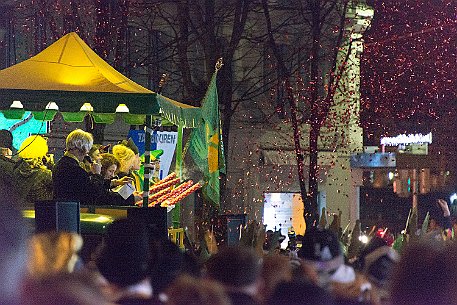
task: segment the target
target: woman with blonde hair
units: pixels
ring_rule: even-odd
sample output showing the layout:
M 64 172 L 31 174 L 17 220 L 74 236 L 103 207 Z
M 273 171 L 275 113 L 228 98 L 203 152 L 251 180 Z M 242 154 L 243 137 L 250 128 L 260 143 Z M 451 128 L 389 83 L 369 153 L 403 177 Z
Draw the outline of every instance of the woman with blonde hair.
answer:
M 127 175 L 131 172 L 130 171 L 136 168 L 136 162 L 139 162 L 136 160 L 136 156 L 133 150 L 126 146 L 122 144 L 118 144 L 118 145 L 113 146 L 113 154 L 119 162 L 120 164 L 118 171 L 120 174 Z
M 119 162 L 118 175 L 117 173 L 118 178 L 123 179 L 127 179 L 124 177 L 129 177 L 133 187 L 135 188 L 134 194 L 133 194 L 125 200 L 125 205 L 134 205 L 136 201 L 142 199 L 139 195 L 139 191 L 141 190 L 140 182 L 138 176 L 135 171 L 139 170 L 141 163 L 139 158 L 138 149 L 136 146 L 126 146 L 127 141 L 120 144 L 114 145 L 112 150 L 113 154 Z M 137 196 L 137 200 L 135 198 Z M 131 144 L 130 142 L 127 143 Z
M 38 135 L 31 135 L 21 144 L 19 151 L 19 161 L 15 164 L 13 172 L 13 184 L 19 188 L 19 202 L 22 207 L 33 207 L 35 201 L 47 200 L 51 199 L 53 195 L 52 174 L 43 161 L 45 159 L 48 152 L 48 147 L 46 139 Z

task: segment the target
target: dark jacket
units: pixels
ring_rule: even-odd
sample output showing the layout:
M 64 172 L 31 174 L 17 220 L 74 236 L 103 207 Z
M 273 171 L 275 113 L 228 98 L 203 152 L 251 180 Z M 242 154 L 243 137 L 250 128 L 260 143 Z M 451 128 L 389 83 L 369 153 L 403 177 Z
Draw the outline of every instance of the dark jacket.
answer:
M 97 204 L 97 199 L 101 197 L 105 191 L 102 175 L 92 175 L 87 172 L 80 166 L 78 161 L 68 156 L 63 156 L 54 167 L 52 175 L 54 190 L 54 200 L 75 200 L 79 201 L 81 205 L 86 205 Z
M 10 193 L 15 199 L 11 200 L 11 202 L 18 202 L 17 198 L 19 198 L 20 193 L 19 189 L 15 186 L 14 177 L 14 168 L 16 161 L 6 157 L 0 155 L 0 189 L 4 188 L 5 189 L 12 193 Z M 20 208 L 20 206 L 17 207 Z
M 21 204 L 21 207 L 33 207 L 35 201 L 50 200 L 53 196 L 53 192 L 52 175 L 51 171 L 46 168 L 33 167 L 23 159 L 21 159 L 15 164 L 13 173 L 14 177 L 13 179 L 15 186 L 19 191 L 19 200 Z
M 14 167 L 16 163 L 15 161 L 9 158 L 0 155 L 0 171 L 1 175 L 0 175 L 2 182 L 9 186 L 14 184 L 12 180 L 13 179 L 13 175 Z

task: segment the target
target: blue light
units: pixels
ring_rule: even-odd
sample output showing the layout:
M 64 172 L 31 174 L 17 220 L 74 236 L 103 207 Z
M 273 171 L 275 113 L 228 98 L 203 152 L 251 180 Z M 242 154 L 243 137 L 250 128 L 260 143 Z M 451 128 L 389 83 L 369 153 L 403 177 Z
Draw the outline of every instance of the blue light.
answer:
M 22 120 L 12 119 L 6 119 L 1 112 L 0 115 L 0 129 L 6 129 L 11 131 L 13 135 L 13 147 L 17 150 L 25 139 L 32 134 L 46 134 L 48 130 L 47 122 L 43 121 L 39 121 L 33 118 L 31 112 L 25 112 Z

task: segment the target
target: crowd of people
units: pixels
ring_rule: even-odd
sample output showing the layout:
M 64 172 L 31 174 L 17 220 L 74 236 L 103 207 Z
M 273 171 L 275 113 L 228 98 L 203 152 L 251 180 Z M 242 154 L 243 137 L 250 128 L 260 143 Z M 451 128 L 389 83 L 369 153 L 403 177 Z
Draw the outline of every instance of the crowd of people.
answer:
M 317 227 L 308 229 L 304 236 L 299 238 L 301 246 L 294 249 L 283 249 L 279 248 L 280 241 L 266 243 L 264 230 L 259 230 L 254 243 L 248 246 L 242 242 L 235 246 L 201 244 L 209 252 L 208 256 L 197 256 L 195 252 L 182 249 L 169 240 L 150 235 L 142 224 L 128 218 L 117 218 L 109 227 L 103 239 L 89 261 L 81 261 L 78 256 L 83 240 L 78 234 L 65 232 L 45 232 L 28 235 L 19 212 L 10 205 L 2 203 L 0 239 L 2 246 L 0 252 L 0 275 L 3 280 L 0 290 L 0 304 L 48 305 L 67 304 L 84 305 L 95 304 L 232 305 L 369 304 L 457 304 L 454 286 L 457 279 L 457 246 L 453 240 L 431 238 L 427 235 L 412 237 L 397 251 L 379 236 L 372 236 L 370 241 L 359 249 L 355 257 L 349 258 L 337 234 L 328 228 Z M 209 231 L 207 241 L 214 238 Z
M 128 218 L 117 218 L 108 228 L 103 240 L 88 261 L 82 261 L 78 255 L 84 241 L 78 233 L 60 232 L 44 232 L 31 234 L 24 223 L 17 204 L 40 198 L 45 182 L 52 187 L 51 198 L 80 200 L 87 203 L 99 200 L 113 187 L 125 183 L 137 184 L 136 177 L 131 174 L 140 164 L 138 153 L 128 141 L 113 147 L 113 154 L 100 152 L 100 146 L 93 149 L 92 136 L 81 130 L 75 130 L 67 137 L 65 154 L 56 164 L 45 158 L 47 147 L 40 151 L 31 147 L 44 139 L 36 138 L 25 142 L 19 151 L 19 160 L 11 162 L 2 156 L 0 167 L 11 170 L 11 181 L 18 183 L 38 171 L 42 181 L 23 194 L 11 193 L 11 182 L 5 179 L 0 180 L 0 197 L 9 199 L 1 200 L 0 230 L 0 276 L 3 281 L 0 287 L 0 304 L 43 305 L 165 304 L 176 305 L 231 305 L 370 304 L 375 305 L 392 304 L 457 304 L 454 287 L 457 282 L 457 246 L 454 241 L 448 206 L 444 200 L 436 201 L 444 215 L 441 224 L 426 217 L 419 229 L 417 211 L 413 210 L 407 221 L 408 225 L 395 241 L 390 240 L 385 230 L 373 230 L 366 245 L 361 242 L 357 224 L 350 235 L 333 224 L 338 223 L 338 214 L 330 226 L 322 221 L 316 227 L 308 228 L 303 236 L 299 236 L 285 250 L 281 245 L 282 239 L 279 232 L 266 232 L 263 224 L 251 223 L 243 230 L 238 246 L 217 245 L 213 232 L 207 231 L 198 249 L 182 249 L 169 240 L 151 234 L 143 224 Z

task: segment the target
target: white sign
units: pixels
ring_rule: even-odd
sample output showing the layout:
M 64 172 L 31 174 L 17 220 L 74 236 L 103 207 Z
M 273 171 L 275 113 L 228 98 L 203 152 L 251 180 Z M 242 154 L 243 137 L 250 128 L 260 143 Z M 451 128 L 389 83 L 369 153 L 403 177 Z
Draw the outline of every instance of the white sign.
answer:
M 158 178 L 161 179 L 167 176 L 169 172 L 176 147 L 177 141 L 177 132 L 173 131 L 154 131 L 151 137 L 151 150 L 158 150 L 162 149 L 164 151 L 163 155 L 159 157 L 160 163 L 160 170 Z M 138 147 L 141 156 L 144 152 L 145 142 L 145 132 L 138 130 L 130 130 L 128 137 L 132 139 Z
M 411 134 L 407 135 L 405 134 L 399 135 L 395 137 L 385 137 L 381 138 L 381 145 L 390 146 L 406 145 L 415 144 L 424 144 L 426 143 L 431 144 L 432 142 L 432 133 L 429 133 L 425 135 L 419 134 Z
M 151 145 L 152 149 L 162 149 L 164 152 L 160 159 L 160 172 L 158 178 L 162 179 L 169 174 L 169 172 L 174 154 L 176 148 L 177 140 L 177 132 L 160 131 L 152 134 Z

